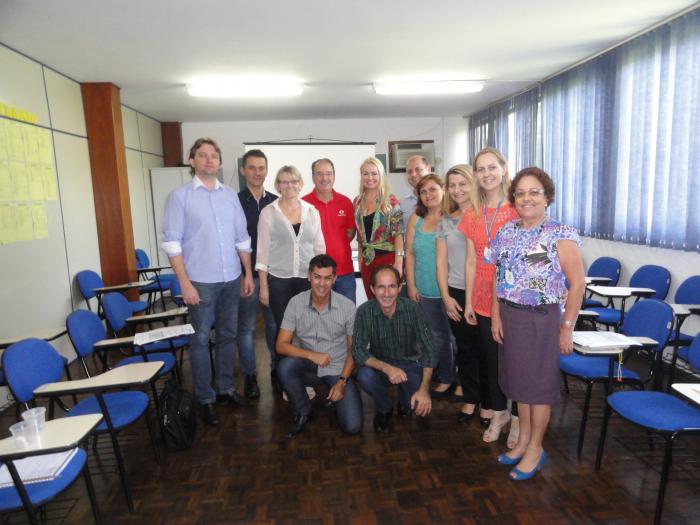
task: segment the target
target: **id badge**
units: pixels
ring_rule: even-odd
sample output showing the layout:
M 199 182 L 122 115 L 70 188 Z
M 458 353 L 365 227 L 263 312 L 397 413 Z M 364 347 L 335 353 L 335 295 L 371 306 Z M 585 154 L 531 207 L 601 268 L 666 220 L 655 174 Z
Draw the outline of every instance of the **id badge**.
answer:
M 487 247 L 484 249 L 483 258 L 484 263 L 489 264 L 491 264 L 491 251 L 490 247 Z

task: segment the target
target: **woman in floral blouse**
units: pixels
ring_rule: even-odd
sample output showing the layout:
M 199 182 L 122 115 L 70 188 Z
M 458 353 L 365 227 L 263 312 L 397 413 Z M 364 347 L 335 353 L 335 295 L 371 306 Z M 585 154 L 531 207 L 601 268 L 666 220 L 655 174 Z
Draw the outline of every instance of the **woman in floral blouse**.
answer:
M 532 167 L 522 170 L 517 174 L 508 192 L 508 199 L 515 207 L 520 218 L 503 226 L 492 243 L 488 261 L 496 266 L 494 295 L 492 305 L 492 335 L 500 345 L 499 382 L 505 395 L 517 403 L 520 422 L 519 438 L 513 450 L 499 456 L 498 463 L 515 466 L 509 474 L 512 480 L 530 479 L 548 459 L 541 443 L 549 422 L 552 404 L 560 400 L 559 373 L 559 355 L 572 353 L 573 347 L 573 330 L 585 288 L 585 277 L 579 249 L 580 241 L 576 230 L 547 217 L 546 210 L 554 198 L 554 186 L 551 179 L 542 169 Z
M 386 264 L 393 265 L 402 275 L 404 254 L 403 217 L 398 198 L 391 194 L 387 178 L 382 163 L 372 156 L 363 162 L 360 168 L 361 180 L 359 195 L 354 199 L 355 220 L 360 256 L 360 270 L 366 294 L 369 300 L 375 297 L 370 288 L 370 276 L 374 268 Z

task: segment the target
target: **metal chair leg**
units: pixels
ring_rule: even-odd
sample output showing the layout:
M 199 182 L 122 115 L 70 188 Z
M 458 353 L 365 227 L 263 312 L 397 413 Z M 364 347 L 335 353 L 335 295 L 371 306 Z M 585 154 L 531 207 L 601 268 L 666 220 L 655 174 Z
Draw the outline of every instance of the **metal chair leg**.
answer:
M 610 407 L 606 401 L 605 405 L 602 424 L 600 433 L 598 446 L 596 455 L 595 468 L 596 473 L 600 470 L 605 442 L 608 424 L 609 419 L 612 411 Z
M 660 481 L 655 511 L 654 524 L 657 525 L 661 523 L 661 518 L 668 476 L 672 459 L 672 454 L 673 444 L 676 434 L 674 434 L 666 439 L 666 443 L 665 452 Z
M 568 381 L 568 376 L 563 372 L 561 372 L 562 377 L 566 394 L 569 395 L 570 393 L 570 391 Z
M 89 498 L 94 519 L 97 525 L 101 525 L 102 522 L 92 480 L 89 471 L 87 461 L 86 462 L 83 469 L 83 473 Z
M 591 394 L 592 390 L 593 382 L 588 382 L 587 385 L 583 409 L 579 432 L 577 447 L 577 458 L 580 459 L 581 458 L 584 439 L 590 403 Z

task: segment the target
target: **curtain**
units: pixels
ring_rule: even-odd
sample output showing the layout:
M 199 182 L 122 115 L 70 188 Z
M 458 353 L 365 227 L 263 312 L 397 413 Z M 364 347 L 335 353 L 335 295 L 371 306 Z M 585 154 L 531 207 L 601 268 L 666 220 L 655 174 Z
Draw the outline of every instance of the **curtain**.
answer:
M 494 147 L 499 149 L 509 161 L 510 169 L 512 174 L 525 167 L 535 165 L 537 133 L 537 110 L 539 95 L 539 86 L 498 104 L 491 106 L 480 112 L 470 116 L 469 127 L 469 145 L 472 158 L 477 152 L 485 147 Z
M 576 227 L 585 235 L 661 247 L 700 251 L 700 10 L 696 10 L 576 68 L 543 83 L 541 94 L 541 166 L 554 178 L 557 194 L 550 213 L 561 221 Z

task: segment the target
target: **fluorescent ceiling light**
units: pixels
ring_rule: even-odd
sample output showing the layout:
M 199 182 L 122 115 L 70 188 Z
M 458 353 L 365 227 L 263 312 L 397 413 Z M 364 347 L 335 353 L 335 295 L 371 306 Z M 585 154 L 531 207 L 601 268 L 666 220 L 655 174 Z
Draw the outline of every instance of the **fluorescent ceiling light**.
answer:
M 440 95 L 457 94 L 476 93 L 481 91 L 484 86 L 484 82 L 480 81 L 466 80 L 445 80 L 441 81 L 408 81 L 386 82 L 378 82 L 373 84 L 374 89 L 377 94 L 388 95 Z
M 221 76 L 198 79 L 187 85 L 187 89 L 190 96 L 197 97 L 225 98 L 234 97 L 283 97 L 300 95 L 303 91 L 303 86 L 298 80 L 287 77 L 256 77 L 248 76 L 242 77 Z

